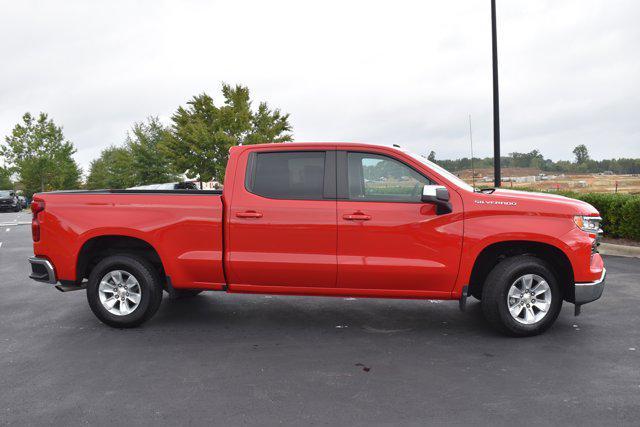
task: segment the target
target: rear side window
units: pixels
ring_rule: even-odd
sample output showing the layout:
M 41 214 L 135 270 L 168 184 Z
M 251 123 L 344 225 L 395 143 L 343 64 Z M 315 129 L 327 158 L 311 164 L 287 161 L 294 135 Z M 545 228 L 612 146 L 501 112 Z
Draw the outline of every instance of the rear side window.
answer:
M 323 199 L 326 154 L 323 150 L 319 152 L 309 151 L 299 151 L 297 152 L 281 152 L 253 153 L 248 165 L 246 187 L 249 192 L 269 198 L 282 199 L 301 199 L 318 200 Z

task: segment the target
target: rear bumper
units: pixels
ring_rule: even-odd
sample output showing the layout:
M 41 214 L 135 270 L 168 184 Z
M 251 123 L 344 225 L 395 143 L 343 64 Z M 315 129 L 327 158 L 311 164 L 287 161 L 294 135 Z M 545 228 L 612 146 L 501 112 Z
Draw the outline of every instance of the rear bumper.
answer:
M 588 303 L 596 300 L 600 298 L 602 294 L 605 285 L 606 269 L 603 268 L 601 277 L 597 280 L 592 282 L 580 283 L 575 283 L 575 304 L 580 305 Z
M 55 288 L 62 292 L 65 292 L 84 289 L 86 288 L 86 282 L 82 282 L 78 283 L 73 281 L 63 280 L 58 280 L 56 276 L 54 268 L 50 261 L 44 258 L 36 257 L 31 257 L 29 261 L 32 271 L 29 277 L 34 280 L 40 282 L 52 284 L 56 285 Z
M 31 266 L 32 273 L 28 276 L 32 279 L 41 282 L 52 284 L 56 284 L 57 281 L 54 268 L 50 261 L 44 258 L 32 257 L 28 259 Z

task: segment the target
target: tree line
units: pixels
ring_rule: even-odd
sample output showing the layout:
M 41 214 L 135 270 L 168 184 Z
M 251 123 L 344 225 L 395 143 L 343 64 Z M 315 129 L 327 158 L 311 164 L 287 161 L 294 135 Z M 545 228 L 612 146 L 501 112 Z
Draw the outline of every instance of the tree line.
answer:
M 584 173 L 598 173 L 610 171 L 616 174 L 640 174 L 640 158 L 626 158 L 595 160 L 591 159 L 587 148 L 583 143 L 574 148 L 572 152 L 574 156 L 574 161 L 561 160 L 555 161 L 545 158 L 540 151 L 536 149 L 527 153 L 513 152 L 506 156 L 501 156 L 501 168 L 534 168 L 545 172 L 577 174 Z M 432 150 L 427 158 L 448 170 L 454 172 L 472 169 L 472 159 L 467 157 L 453 160 L 443 159 L 436 159 L 436 153 Z M 492 168 L 494 164 L 493 157 L 478 158 L 473 157 L 473 169 Z
M 239 85 L 222 84 L 223 102 L 218 106 L 207 92 L 194 96 L 183 106 L 179 106 L 171 117 L 171 122 L 167 127 L 154 115 L 133 124 L 122 143 L 105 148 L 91 163 L 86 175 L 72 156 L 77 152 L 74 144 L 65 137 L 62 129 L 44 112 L 34 115 L 26 113 L 0 146 L 0 189 L 21 188 L 28 197 L 37 192 L 64 189 L 92 189 L 121 188 L 180 180 L 185 177 L 205 181 L 215 180 L 222 182 L 230 148 L 235 145 L 292 141 L 289 115 L 270 107 L 263 101 L 253 108 L 248 87 Z M 555 161 L 545 158 L 539 150 L 524 153 L 514 152 L 500 158 L 503 167 L 529 167 L 548 172 L 569 173 L 612 172 L 618 174 L 640 174 L 640 159 L 625 158 L 596 161 L 591 159 L 586 146 L 580 145 L 573 150 L 575 161 Z M 432 151 L 427 158 L 454 172 L 471 168 L 471 159 L 467 157 L 453 160 L 436 160 L 436 153 Z M 493 157 L 473 158 L 474 168 L 493 168 Z
M 171 118 L 171 125 L 165 126 L 157 117 L 151 116 L 140 122 L 134 123 L 121 144 L 107 147 L 91 162 L 84 180 L 82 170 L 73 157 L 77 149 L 64 135 L 62 129 L 45 112 L 34 116 L 26 112 L 0 147 L 0 189 L 19 188 L 29 197 L 36 192 L 64 189 L 95 189 L 120 188 L 181 180 L 185 176 L 190 179 L 222 181 L 230 147 L 238 145 L 292 141 L 289 115 L 270 107 L 263 101 L 253 108 L 248 87 L 222 84 L 223 103 L 217 106 L 212 97 L 205 93 L 194 96 L 183 106 L 179 106 Z

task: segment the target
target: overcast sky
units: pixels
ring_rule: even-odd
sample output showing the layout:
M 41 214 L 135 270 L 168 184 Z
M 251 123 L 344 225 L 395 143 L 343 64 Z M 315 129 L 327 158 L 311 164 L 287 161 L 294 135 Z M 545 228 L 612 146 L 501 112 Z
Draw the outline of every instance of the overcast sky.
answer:
M 490 0 L 404 1 L 251 1 L 3 1 L 0 5 L 0 134 L 7 135 L 25 111 L 49 113 L 78 149 L 77 160 L 85 169 L 104 147 L 121 143 L 132 124 L 154 114 L 168 124 L 172 113 L 192 96 L 205 91 L 220 100 L 220 82 L 247 84 L 255 101 L 264 101 L 290 114 L 296 141 L 357 141 L 401 145 L 422 154 L 434 149 L 439 159 L 469 156 L 468 113 L 472 116 L 476 156 L 492 156 Z M 574 145 L 585 143 L 594 158 L 640 157 L 640 2 L 631 0 L 498 0 L 499 54 L 503 154 L 537 148 L 552 159 L 571 159 Z

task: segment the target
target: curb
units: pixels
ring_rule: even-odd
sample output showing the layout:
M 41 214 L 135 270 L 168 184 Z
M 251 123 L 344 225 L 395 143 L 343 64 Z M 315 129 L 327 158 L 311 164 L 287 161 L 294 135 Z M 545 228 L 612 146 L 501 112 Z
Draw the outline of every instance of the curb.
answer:
M 640 258 L 640 247 L 636 246 L 619 245 L 615 244 L 605 243 L 601 243 L 598 248 L 598 252 L 603 255 L 611 255 L 629 257 L 635 257 Z

